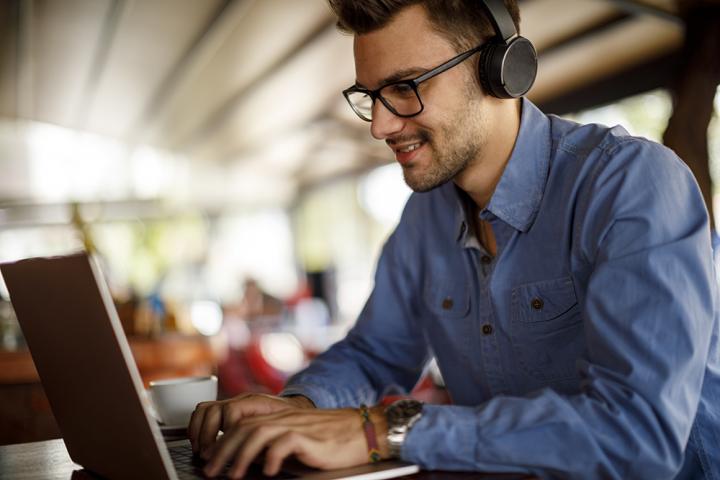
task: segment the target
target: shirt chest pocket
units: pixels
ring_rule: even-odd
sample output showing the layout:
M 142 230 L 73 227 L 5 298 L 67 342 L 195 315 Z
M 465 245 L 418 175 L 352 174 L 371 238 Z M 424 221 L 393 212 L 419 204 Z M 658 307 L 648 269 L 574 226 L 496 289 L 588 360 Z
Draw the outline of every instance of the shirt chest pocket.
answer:
M 525 374 L 544 382 L 569 379 L 576 376 L 576 362 L 584 350 L 583 323 L 571 276 L 555 279 L 520 285 L 512 289 L 511 322 L 511 339 L 516 359 Z

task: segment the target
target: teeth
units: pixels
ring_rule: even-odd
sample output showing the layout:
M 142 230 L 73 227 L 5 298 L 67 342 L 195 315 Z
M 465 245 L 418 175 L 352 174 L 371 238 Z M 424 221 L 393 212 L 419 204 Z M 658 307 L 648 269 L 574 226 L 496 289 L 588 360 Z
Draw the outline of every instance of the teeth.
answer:
M 406 153 L 413 151 L 420 147 L 422 145 L 419 143 L 415 143 L 417 144 L 413 144 L 401 149 L 398 149 L 399 152 Z

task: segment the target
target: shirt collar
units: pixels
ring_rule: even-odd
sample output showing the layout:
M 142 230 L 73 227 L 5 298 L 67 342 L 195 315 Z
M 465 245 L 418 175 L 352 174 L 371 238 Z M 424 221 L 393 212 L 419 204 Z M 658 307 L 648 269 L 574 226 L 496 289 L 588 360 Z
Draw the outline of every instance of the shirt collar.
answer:
M 547 179 L 550 160 L 551 137 L 550 130 L 550 119 L 531 102 L 523 97 L 520 128 L 514 148 L 488 205 L 479 215 L 486 220 L 496 216 L 519 231 L 526 232 L 532 224 L 538 211 Z M 456 187 L 458 198 L 458 206 L 456 214 L 458 220 L 457 241 L 463 240 L 468 233 L 466 195 Z
M 519 231 L 526 232 L 532 224 L 538 212 L 547 179 L 549 169 L 551 140 L 550 129 L 550 119 L 528 100 L 523 98 L 521 122 L 518 136 L 510 158 L 486 209 Z

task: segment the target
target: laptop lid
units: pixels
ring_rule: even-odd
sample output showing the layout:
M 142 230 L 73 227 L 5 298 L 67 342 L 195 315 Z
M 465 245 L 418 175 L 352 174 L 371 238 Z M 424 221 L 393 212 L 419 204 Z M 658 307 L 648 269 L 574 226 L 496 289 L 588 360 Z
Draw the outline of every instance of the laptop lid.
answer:
M 71 459 L 91 471 L 109 478 L 135 478 L 140 471 L 147 478 L 168 479 L 176 476 L 159 428 L 141 399 L 142 382 L 108 290 L 97 265 L 86 253 L 66 256 L 28 259 L 12 263 L 0 264 L 0 268 L 19 322 Z

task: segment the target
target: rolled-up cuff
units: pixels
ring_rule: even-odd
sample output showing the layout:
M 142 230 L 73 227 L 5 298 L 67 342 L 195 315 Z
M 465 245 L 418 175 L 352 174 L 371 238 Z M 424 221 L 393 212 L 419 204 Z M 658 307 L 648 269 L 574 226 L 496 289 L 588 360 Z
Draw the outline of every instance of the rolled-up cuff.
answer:
M 336 408 L 336 402 L 333 396 L 324 389 L 323 388 L 311 385 L 292 385 L 285 388 L 279 395 L 282 397 L 301 395 L 307 398 L 318 408 L 325 409 Z

